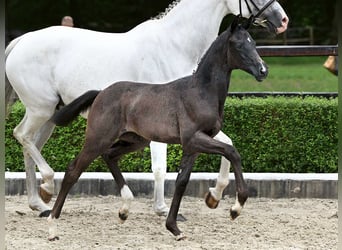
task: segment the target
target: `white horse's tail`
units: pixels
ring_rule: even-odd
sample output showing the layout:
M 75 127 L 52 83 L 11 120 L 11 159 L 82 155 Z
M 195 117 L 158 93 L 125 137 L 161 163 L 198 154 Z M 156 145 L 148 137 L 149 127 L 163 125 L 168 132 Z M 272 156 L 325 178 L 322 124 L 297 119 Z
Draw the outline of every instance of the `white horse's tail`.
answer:
M 6 72 L 5 73 L 5 102 L 6 112 L 6 116 L 10 113 L 10 109 L 14 102 L 14 96 L 15 92 L 13 88 L 8 79 Z M 21 40 L 22 36 L 19 37 L 11 41 L 8 45 L 5 50 L 5 63 L 8 56 L 17 43 Z

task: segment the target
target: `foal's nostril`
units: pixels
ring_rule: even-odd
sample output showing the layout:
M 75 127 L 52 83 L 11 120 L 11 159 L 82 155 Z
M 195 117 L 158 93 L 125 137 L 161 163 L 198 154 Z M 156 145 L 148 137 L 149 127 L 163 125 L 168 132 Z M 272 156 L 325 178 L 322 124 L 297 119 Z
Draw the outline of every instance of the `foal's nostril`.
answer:
M 262 75 L 266 75 L 267 73 L 267 68 L 263 66 L 260 68 L 260 72 Z

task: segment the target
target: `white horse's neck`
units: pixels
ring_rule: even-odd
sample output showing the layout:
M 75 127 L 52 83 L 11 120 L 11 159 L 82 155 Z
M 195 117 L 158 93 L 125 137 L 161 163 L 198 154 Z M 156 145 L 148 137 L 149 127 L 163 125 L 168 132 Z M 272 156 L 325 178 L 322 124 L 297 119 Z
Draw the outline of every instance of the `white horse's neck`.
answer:
M 216 38 L 217 37 L 222 20 L 229 12 L 225 2 L 221 0 L 182 0 L 162 18 L 159 21 L 163 31 L 163 33 L 169 37 L 169 42 L 178 47 L 183 54 L 191 56 L 191 60 L 198 63 L 202 56 Z

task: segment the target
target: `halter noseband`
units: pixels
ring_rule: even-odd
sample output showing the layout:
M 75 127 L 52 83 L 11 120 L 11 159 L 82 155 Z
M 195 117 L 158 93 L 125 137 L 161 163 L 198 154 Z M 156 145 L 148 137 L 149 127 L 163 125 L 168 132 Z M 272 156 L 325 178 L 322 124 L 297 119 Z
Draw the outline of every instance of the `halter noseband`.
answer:
M 259 8 L 253 0 L 249 0 L 257 11 L 258 11 L 257 14 L 253 15 L 253 12 L 248 2 L 248 0 L 244 0 L 250 14 L 254 16 L 254 18 L 256 18 L 260 16 L 269 6 L 273 4 L 276 0 L 271 0 L 266 3 L 265 6 L 263 6 L 260 10 Z M 239 0 L 239 6 L 240 16 L 242 16 L 242 6 L 241 1 L 243 0 Z

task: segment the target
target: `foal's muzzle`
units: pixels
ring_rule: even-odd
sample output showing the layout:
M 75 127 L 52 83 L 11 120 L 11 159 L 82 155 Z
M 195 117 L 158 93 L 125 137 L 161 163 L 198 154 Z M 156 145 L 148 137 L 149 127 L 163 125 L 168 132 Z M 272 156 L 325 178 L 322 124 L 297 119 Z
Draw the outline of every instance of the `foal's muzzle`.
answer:
M 258 74 L 255 76 L 256 80 L 260 82 L 265 79 L 268 75 L 268 66 L 263 62 L 262 61 L 259 65 L 258 70 Z

